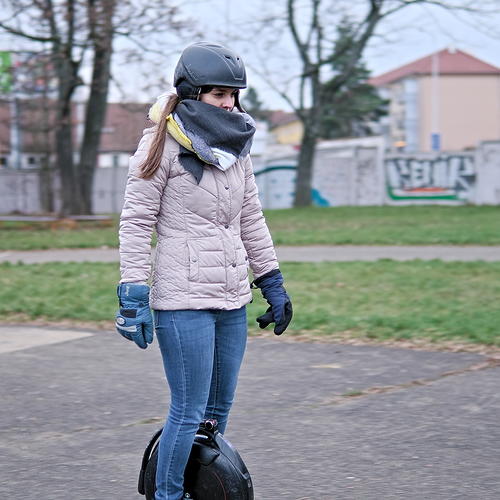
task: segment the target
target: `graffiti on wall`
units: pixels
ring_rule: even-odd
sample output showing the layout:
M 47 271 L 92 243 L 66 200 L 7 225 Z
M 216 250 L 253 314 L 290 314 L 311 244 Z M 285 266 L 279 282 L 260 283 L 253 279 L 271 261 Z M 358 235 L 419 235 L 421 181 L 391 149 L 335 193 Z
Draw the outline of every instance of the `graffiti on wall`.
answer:
M 254 172 L 259 191 L 261 202 L 264 208 L 269 209 L 275 209 L 288 208 L 292 207 L 295 193 L 296 172 L 297 168 L 295 164 L 290 164 L 286 165 L 266 165 L 263 169 Z M 330 202 L 319 189 L 311 188 L 311 198 L 313 205 L 320 206 L 330 206 Z
M 393 200 L 447 200 L 466 201 L 471 198 L 476 180 L 476 173 L 473 155 L 463 154 L 452 154 L 448 155 L 441 155 L 433 158 L 425 157 L 389 157 L 385 161 L 388 196 Z
M 293 164 L 288 164 L 270 165 L 266 164 L 263 168 L 255 172 L 255 176 L 259 191 L 259 195 L 263 208 L 270 209 L 278 209 L 289 208 L 293 206 L 293 201 L 295 189 L 296 166 Z

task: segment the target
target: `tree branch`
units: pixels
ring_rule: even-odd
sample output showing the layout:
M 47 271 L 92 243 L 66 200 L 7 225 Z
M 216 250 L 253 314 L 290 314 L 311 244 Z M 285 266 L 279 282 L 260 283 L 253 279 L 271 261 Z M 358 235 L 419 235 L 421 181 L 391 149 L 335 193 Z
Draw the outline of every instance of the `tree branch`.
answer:
M 318 16 L 318 11 L 319 5 L 321 0 L 313 0 L 313 21 L 312 25 L 316 33 L 316 58 L 319 62 L 322 58 L 321 56 L 322 50 L 323 37 L 321 24 L 319 23 Z
M 50 30 L 53 40 L 60 44 L 60 37 L 58 29 L 56 22 L 53 4 L 51 0 L 45 0 L 46 6 L 45 10 L 43 12 L 44 17 L 46 17 L 49 22 Z
M 75 11 L 74 0 L 66 0 L 66 6 L 67 10 L 66 15 L 68 29 L 67 38 L 65 45 L 66 54 L 68 59 L 72 60 L 72 51 L 74 44 L 74 31 Z
M 310 61 L 307 49 L 308 47 L 302 42 L 298 33 L 297 28 L 295 22 L 295 0 L 287 0 L 287 19 L 293 39 L 299 51 L 302 60 L 305 66 L 309 65 Z
M 53 42 L 54 38 L 50 37 L 46 37 L 39 35 L 33 35 L 26 32 L 11 27 L 0 21 L 0 27 L 9 33 L 13 35 L 28 39 L 33 41 L 44 42 Z
M 401 10 L 402 9 L 412 5 L 432 5 L 437 6 L 450 11 L 456 11 L 458 10 L 470 13 L 477 13 L 481 12 L 488 13 L 498 13 L 498 9 L 494 9 L 490 11 L 475 7 L 471 7 L 462 2 L 460 5 L 452 5 L 448 2 L 446 2 L 439 0 L 402 0 L 400 4 L 390 9 L 383 13 L 381 17 L 385 18 Z
M 268 78 L 267 73 L 262 72 L 257 67 L 252 67 L 255 73 L 261 77 L 262 79 L 266 81 L 269 86 L 273 90 L 285 100 L 299 117 L 303 115 L 303 112 L 297 107 L 289 96 L 283 91 L 272 81 Z

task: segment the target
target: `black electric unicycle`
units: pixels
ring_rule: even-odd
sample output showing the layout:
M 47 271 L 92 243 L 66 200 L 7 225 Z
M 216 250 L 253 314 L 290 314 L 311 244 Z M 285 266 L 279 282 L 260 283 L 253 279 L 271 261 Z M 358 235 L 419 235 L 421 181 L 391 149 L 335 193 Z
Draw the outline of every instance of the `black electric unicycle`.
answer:
M 253 487 L 250 475 L 242 459 L 234 447 L 217 431 L 217 422 L 213 420 L 206 420 L 199 425 L 185 472 L 184 483 L 185 497 L 195 500 L 254 500 Z M 157 465 L 159 440 L 163 429 L 159 429 L 154 435 L 145 450 L 140 471 L 138 489 L 139 493 L 146 496 L 146 500 L 154 500 L 156 471 Z

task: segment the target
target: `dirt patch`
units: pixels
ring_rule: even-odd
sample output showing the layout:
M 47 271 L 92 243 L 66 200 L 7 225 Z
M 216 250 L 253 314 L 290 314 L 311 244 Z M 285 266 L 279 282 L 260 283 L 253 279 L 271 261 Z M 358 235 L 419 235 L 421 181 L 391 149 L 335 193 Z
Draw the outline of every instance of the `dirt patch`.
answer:
M 274 339 L 285 342 L 337 343 L 335 344 L 355 345 L 384 346 L 429 351 L 464 352 L 480 354 L 495 359 L 500 359 L 500 347 L 487 345 L 456 341 L 432 341 L 426 338 L 398 340 L 394 339 L 388 340 L 372 339 L 365 337 L 354 336 L 350 331 L 332 334 L 327 336 L 323 333 L 307 332 L 290 335 L 285 334 L 280 337 L 276 337 L 271 331 L 266 333 L 255 329 L 250 329 L 249 333 L 251 337 Z
M 328 335 L 318 332 L 307 332 L 295 334 L 284 334 L 278 337 L 273 334 L 272 330 L 264 331 L 249 327 L 249 336 L 253 338 L 264 338 L 288 343 L 297 342 L 322 343 L 367 346 L 381 346 L 430 351 L 461 352 L 480 354 L 493 359 L 500 359 L 500 347 L 487 345 L 456 341 L 432 341 L 426 338 L 398 340 L 382 340 L 356 336 L 349 331 Z M 32 319 L 22 313 L 6 317 L 0 324 L 16 326 L 18 324 L 58 328 L 71 328 L 90 331 L 115 331 L 114 320 L 93 322 L 72 320 L 53 321 L 42 318 Z

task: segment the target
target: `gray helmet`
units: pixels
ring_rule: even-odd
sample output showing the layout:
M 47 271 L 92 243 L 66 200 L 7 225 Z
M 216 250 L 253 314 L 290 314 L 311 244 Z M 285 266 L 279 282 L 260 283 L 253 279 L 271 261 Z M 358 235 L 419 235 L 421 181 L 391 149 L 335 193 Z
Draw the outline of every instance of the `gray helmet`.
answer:
M 212 87 L 217 86 L 241 89 L 246 87 L 246 72 L 242 59 L 234 52 L 219 44 L 207 42 L 197 42 L 184 49 L 178 62 L 174 74 L 174 84 L 180 99 L 197 99 L 203 87 Z

